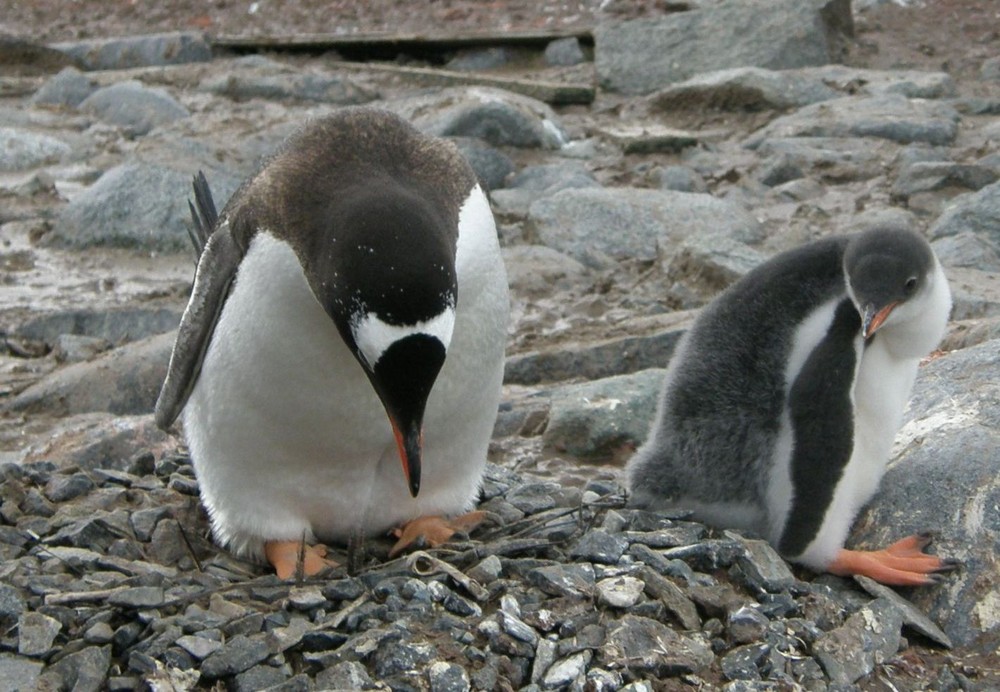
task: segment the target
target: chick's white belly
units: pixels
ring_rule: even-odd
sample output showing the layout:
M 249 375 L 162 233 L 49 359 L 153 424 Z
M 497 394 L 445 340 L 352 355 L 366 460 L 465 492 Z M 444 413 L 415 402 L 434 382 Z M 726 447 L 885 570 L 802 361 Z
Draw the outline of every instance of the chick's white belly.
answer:
M 461 386 L 446 399 L 432 395 L 425 415 L 423 484 L 418 499 L 410 497 L 389 421 L 362 368 L 344 344 L 336 328 L 309 289 L 298 262 L 288 246 L 263 233 L 256 238 L 242 264 L 207 351 L 201 373 L 184 412 L 184 426 L 201 489 L 218 540 L 235 551 L 259 555 L 264 541 L 306 537 L 341 542 L 359 527 L 374 535 L 422 514 L 458 512 L 468 506 L 477 488 L 486 449 L 479 459 L 443 428 L 456 404 L 462 406 Z

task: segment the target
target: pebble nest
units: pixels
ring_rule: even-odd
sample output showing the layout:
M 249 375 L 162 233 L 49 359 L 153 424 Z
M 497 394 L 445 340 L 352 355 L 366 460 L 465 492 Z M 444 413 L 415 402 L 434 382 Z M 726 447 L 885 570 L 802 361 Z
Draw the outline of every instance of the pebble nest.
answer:
M 180 450 L 156 460 L 151 452 L 88 470 L 61 468 L 47 461 L 2 466 L 0 615 L 4 628 L 0 675 L 12 689 L 81 690 L 312 690 L 316 689 L 477 690 L 843 689 L 861 678 L 876 680 L 909 637 L 948 646 L 947 637 L 903 599 L 883 587 L 825 576 L 801 580 L 767 543 L 730 532 L 716 532 L 684 516 L 628 509 L 622 489 L 612 480 L 591 480 L 585 487 L 568 487 L 489 464 L 479 503 L 489 519 L 464 540 L 386 561 L 391 539 L 373 539 L 352 548 L 353 573 L 341 566 L 318 578 L 283 583 L 263 567 L 239 560 L 212 544 L 190 459 Z M 937 688 L 966 688 L 962 671 L 943 667 Z M 347 564 L 342 550 L 333 556 Z

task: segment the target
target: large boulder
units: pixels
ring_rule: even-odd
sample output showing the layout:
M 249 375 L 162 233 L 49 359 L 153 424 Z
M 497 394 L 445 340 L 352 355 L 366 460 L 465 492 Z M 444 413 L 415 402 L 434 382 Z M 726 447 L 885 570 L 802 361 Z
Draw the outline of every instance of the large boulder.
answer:
M 595 31 L 595 62 L 600 84 L 606 89 L 627 93 L 647 93 L 700 73 L 735 67 L 754 66 L 778 70 L 826 64 L 840 59 L 844 37 L 853 33 L 850 0 L 773 0 L 765 5 L 749 0 L 726 0 L 717 3 L 655 19 L 647 18 L 599 25 Z
M 934 359 L 920 370 L 905 422 L 897 436 L 893 457 L 877 496 L 859 519 L 852 536 L 852 547 L 882 547 L 911 533 L 934 531 L 936 553 L 961 560 L 961 570 L 946 576 L 942 585 L 912 590 L 908 597 L 942 627 L 957 646 L 983 644 L 993 651 L 1000 642 L 1000 596 L 995 586 L 1000 582 L 1000 434 L 1000 340 L 994 340 Z

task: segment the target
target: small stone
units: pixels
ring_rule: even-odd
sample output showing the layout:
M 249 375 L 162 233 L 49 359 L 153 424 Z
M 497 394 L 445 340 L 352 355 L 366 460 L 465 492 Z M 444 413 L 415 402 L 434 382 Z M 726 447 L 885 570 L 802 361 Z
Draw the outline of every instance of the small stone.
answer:
M 617 564 L 626 550 L 630 546 L 626 538 L 612 534 L 600 529 L 594 529 L 583 535 L 570 552 L 570 556 L 577 559 L 603 564 Z
M 481 617 L 482 613 L 481 607 L 472 601 L 461 596 L 451 591 L 442 601 L 442 604 L 446 610 L 462 617 Z
M 328 602 L 319 586 L 309 586 L 307 587 L 296 587 L 292 589 L 288 596 L 287 603 L 293 608 L 301 611 L 305 611 L 322 606 Z
M 499 578 L 502 573 L 502 564 L 499 558 L 495 555 L 489 555 L 481 561 L 468 570 L 467 575 L 481 584 L 486 585 Z
M 177 639 L 175 643 L 189 653 L 190 655 L 199 660 L 203 660 L 223 647 L 222 642 L 200 636 L 186 635 Z
M 732 680 L 752 681 L 761 680 L 761 672 L 759 668 L 766 659 L 769 649 L 767 644 L 752 644 L 734 648 L 720 659 L 720 667 L 727 679 Z
M 519 485 L 511 489 L 504 498 L 518 509 L 530 515 L 554 508 L 556 504 L 555 496 L 561 490 L 558 484 L 550 482 L 537 482 Z
M 525 623 L 518 617 L 512 614 L 500 611 L 499 616 L 499 621 L 502 628 L 506 633 L 519 640 L 535 646 L 539 638 L 535 630 Z
M 90 492 L 97 486 L 86 474 L 77 473 L 70 476 L 58 476 L 50 481 L 46 486 L 44 492 L 45 496 L 53 502 L 62 502 L 74 499 Z
M 614 671 L 610 671 L 599 668 L 592 668 L 587 671 L 585 685 L 585 689 L 589 692 L 615 692 L 623 687 L 623 679 L 621 673 Z
M 7 584 L 0 583 L 0 623 L 7 625 L 12 624 L 17 621 L 26 607 L 26 603 L 21 591 Z
M 167 485 L 171 489 L 183 495 L 191 496 L 195 497 L 199 495 L 199 487 L 196 479 L 177 473 L 171 475 Z
M 421 668 L 431 660 L 435 652 L 435 647 L 427 643 L 408 642 L 395 640 L 383 642 L 378 648 L 373 658 L 375 675 L 381 678 L 415 670 Z
M 277 667 L 261 664 L 253 667 L 235 676 L 234 683 L 231 689 L 235 692 L 257 692 L 284 683 L 289 677 L 285 671 Z
M 50 672 L 54 673 L 61 678 L 65 689 L 71 689 L 75 692 L 97 692 L 103 689 L 111 661 L 111 646 L 100 647 L 90 646 L 68 655 L 48 667 L 46 675 Z
M 760 641 L 766 634 L 770 621 L 754 607 L 744 606 L 728 614 L 726 625 L 731 640 L 740 644 Z
M 427 675 L 431 692 L 468 692 L 470 688 L 470 682 L 468 674 L 462 666 L 452 663 L 441 661 L 436 661 L 427 668 Z
M 316 685 L 318 689 L 364 690 L 373 688 L 374 684 L 364 665 L 356 661 L 346 661 L 334 665 L 320 672 L 316 677 Z
M 43 657 L 51 651 L 54 642 L 62 627 L 61 623 L 57 620 L 37 612 L 24 612 L 18 620 L 18 654 L 35 657 Z
M 365 585 L 361 580 L 354 578 L 346 578 L 344 579 L 338 579 L 327 582 L 322 588 L 322 593 L 325 598 L 334 601 L 352 601 L 358 598 L 365 593 Z
M 629 608 L 635 605 L 642 596 L 645 586 L 644 581 L 628 576 L 620 576 L 599 581 L 596 585 L 598 604 L 618 608 Z
M 567 38 L 555 39 L 547 44 L 544 51 L 544 59 L 547 64 L 553 66 L 567 66 L 576 65 L 585 61 L 586 59 L 578 38 L 574 37 L 565 37 Z
M 572 655 L 564 659 L 555 662 L 544 675 L 542 682 L 545 687 L 554 688 L 570 684 L 579 677 L 583 676 L 593 657 L 593 652 L 586 650 Z
M 529 583 L 552 596 L 567 596 L 577 598 L 586 598 L 592 594 L 595 582 L 593 567 L 588 564 L 569 564 L 542 567 L 529 571 L 526 576 Z
M 263 638 L 253 638 L 242 635 L 238 635 L 227 641 L 222 648 L 209 656 L 202 662 L 201 671 L 203 676 L 209 680 L 215 680 L 227 676 L 237 674 L 249 669 L 267 658 L 270 654 L 270 649 L 266 642 Z
M 701 639 L 682 635 L 652 619 L 631 615 L 627 615 L 609 628 L 606 644 L 599 652 L 600 665 L 613 669 L 623 667 L 627 660 L 627 668 L 634 676 L 651 675 L 658 677 L 666 677 L 698 672 L 709 666 L 715 658 L 709 645 Z
M 100 645 L 111 643 L 114 636 L 114 630 L 108 622 L 98 622 L 88 628 L 84 634 L 84 641 L 91 644 Z
M 879 598 L 863 607 L 848 618 L 844 625 L 829 632 L 816 641 L 812 648 L 813 655 L 826 672 L 832 683 L 845 686 L 872 672 L 878 666 L 897 653 L 901 639 L 902 615 L 892 602 L 884 598 Z
M 737 556 L 734 572 L 748 586 L 759 592 L 767 592 L 774 593 L 782 591 L 792 586 L 796 581 L 787 563 L 774 549 L 770 544 L 763 540 L 739 538 L 746 550 Z
M 558 647 L 557 643 L 549 639 L 543 638 L 537 642 L 531 675 L 531 682 L 536 683 L 541 682 L 546 673 L 555 661 L 558 653 Z

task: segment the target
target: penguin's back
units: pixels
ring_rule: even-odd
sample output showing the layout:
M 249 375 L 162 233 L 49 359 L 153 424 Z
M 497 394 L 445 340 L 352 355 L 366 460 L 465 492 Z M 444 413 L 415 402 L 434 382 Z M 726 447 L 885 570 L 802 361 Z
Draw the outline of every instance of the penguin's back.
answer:
M 705 521 L 768 533 L 767 496 L 776 492 L 771 481 L 775 459 L 789 456 L 792 443 L 787 408 L 789 385 L 816 344 L 824 339 L 838 304 L 847 297 L 842 262 L 846 239 L 833 237 L 781 254 L 758 266 L 707 306 L 684 337 L 668 367 L 661 401 L 648 438 L 627 466 L 628 483 L 636 505 L 658 507 L 677 505 L 693 509 Z

